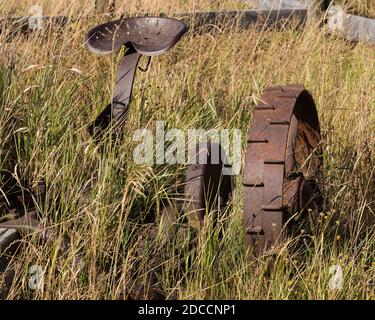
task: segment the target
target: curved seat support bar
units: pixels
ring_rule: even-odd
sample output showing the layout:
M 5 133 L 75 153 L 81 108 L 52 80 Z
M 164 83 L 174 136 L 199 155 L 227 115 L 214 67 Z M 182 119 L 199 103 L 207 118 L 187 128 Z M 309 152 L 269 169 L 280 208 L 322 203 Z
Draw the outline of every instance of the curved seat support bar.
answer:
M 115 88 L 112 100 L 89 127 L 88 130 L 91 136 L 101 135 L 106 128 L 113 122 L 118 122 L 126 118 L 128 108 L 131 98 L 136 69 L 141 55 L 136 51 L 129 49 L 121 60 L 119 65 Z

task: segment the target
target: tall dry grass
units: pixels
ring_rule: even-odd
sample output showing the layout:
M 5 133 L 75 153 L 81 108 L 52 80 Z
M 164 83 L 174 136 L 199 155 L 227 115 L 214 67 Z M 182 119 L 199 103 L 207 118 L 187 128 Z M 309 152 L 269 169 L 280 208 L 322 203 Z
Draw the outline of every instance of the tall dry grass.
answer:
M 337 4 L 344 5 L 345 8 L 351 13 L 368 16 L 369 17 L 375 17 L 375 2 L 372 0 L 335 0 L 334 3 Z
M 253 29 L 222 32 L 218 30 L 213 34 L 187 34 L 178 45 L 165 55 L 154 58 L 148 72 L 138 74 L 130 113 L 121 141 L 96 146 L 88 135 L 86 128 L 108 102 L 112 92 L 118 56 L 93 57 L 84 47 L 84 33 L 99 22 L 100 18 L 92 17 L 73 24 L 59 33 L 46 30 L 32 34 L 28 39 L 18 37 L 7 43 L 0 37 L 1 107 L 0 119 L 2 167 L 33 183 L 43 180 L 47 183 L 48 201 L 39 200 L 39 212 L 59 236 L 55 242 L 41 245 L 33 237 L 23 240 L 23 251 L 12 261 L 16 268 L 16 279 L 8 298 L 57 299 L 116 299 L 122 297 L 123 288 L 135 271 L 141 281 L 146 281 L 149 275 L 148 260 L 159 254 L 161 246 L 168 253 L 161 264 L 161 285 L 170 297 L 188 299 L 375 299 L 374 229 L 375 195 L 374 171 L 375 165 L 375 50 L 365 44 L 350 44 L 313 26 L 303 31 L 287 29 L 281 32 Z M 247 262 L 243 253 L 241 176 L 235 176 L 233 198 L 218 228 L 214 229 L 209 224 L 199 235 L 199 243 L 196 255 L 183 269 L 176 270 L 179 259 L 188 260 L 187 243 L 177 237 L 166 243 L 161 235 L 140 253 L 136 242 L 147 232 L 147 224 L 161 214 L 161 202 L 172 202 L 186 166 L 140 166 L 134 164 L 132 134 L 138 127 L 154 130 L 156 121 L 164 120 L 170 128 L 219 128 L 241 129 L 245 137 L 250 121 L 252 109 L 266 86 L 301 82 L 311 91 L 317 104 L 322 128 L 324 163 L 323 193 L 326 200 L 326 209 L 305 246 L 294 248 L 295 238 L 289 240 L 276 262 L 274 274 L 267 276 L 267 256 L 256 262 Z M 29 290 L 29 268 L 32 264 L 41 266 L 45 274 L 42 290 Z M 344 272 L 342 290 L 329 290 L 332 266 L 340 266 Z M 5 154 L 10 147 L 17 162 L 17 169 L 6 167 Z M 92 182 L 93 186 L 88 202 L 81 203 L 82 185 Z M 65 235 L 71 240 L 60 255 L 59 249 Z M 220 227 L 225 229 L 221 238 Z M 58 9 L 60 1 L 53 4 Z
M 242 9 L 246 9 L 251 7 L 251 1 L 235 0 L 215 1 L 217 0 L 180 0 L 176 1 L 168 0 L 145 0 L 141 1 L 133 0 L 124 1 L 120 0 L 116 0 L 115 8 L 118 13 L 137 14 L 144 12 L 151 13 L 168 13 L 190 11 L 215 10 Z M 30 0 L 8 1 L 9 0 L 0 2 L 0 11 L 1 15 L 17 14 L 22 15 L 27 15 L 30 8 L 35 5 L 41 6 L 46 15 L 69 15 L 71 14 L 84 16 L 95 11 L 95 0 L 67 0 L 63 1 L 57 0 L 53 1 L 45 0 Z M 109 3 L 109 0 L 102 0 L 102 4 Z

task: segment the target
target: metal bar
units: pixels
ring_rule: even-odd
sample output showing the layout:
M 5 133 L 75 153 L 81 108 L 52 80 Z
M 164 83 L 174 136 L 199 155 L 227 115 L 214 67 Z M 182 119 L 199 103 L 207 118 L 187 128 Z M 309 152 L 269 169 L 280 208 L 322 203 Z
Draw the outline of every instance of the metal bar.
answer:
M 357 42 L 362 41 L 367 42 L 371 44 L 375 44 L 375 19 L 366 18 L 366 17 L 357 16 L 345 13 L 343 9 L 339 6 L 333 6 L 328 10 L 327 19 L 327 24 L 329 31 L 333 34 L 337 34 L 343 37 L 347 40 Z
M 111 102 L 88 128 L 89 131 L 92 136 L 96 135 L 96 138 L 100 138 L 106 128 L 110 125 L 112 121 L 117 122 L 124 120 L 127 114 L 132 92 L 136 69 L 141 55 L 132 48 L 125 53 L 125 55 L 118 66 L 118 72 L 114 94 Z
M 323 12 L 328 9 L 329 5 L 333 0 L 251 0 L 250 2 L 258 8 L 261 9 L 279 9 L 277 10 L 286 9 L 292 9 L 290 8 L 299 9 L 307 9 L 307 24 L 314 24 L 317 22 L 321 22 L 322 18 Z
M 29 28 L 30 17 L 24 16 L 15 16 L 13 17 L 0 17 L 0 26 L 3 24 L 9 24 L 25 28 Z M 68 23 L 70 19 L 66 16 L 40 16 L 42 17 L 37 17 L 41 19 L 43 23 L 50 23 L 64 25 Z
M 19 240 L 19 233 L 16 229 L 12 229 L 0 228 L 0 255 L 6 251 L 13 242 Z M 0 270 L 0 272 L 4 272 L 2 271 Z
M 300 24 L 304 24 L 307 14 L 307 9 L 293 9 L 271 10 L 258 10 L 229 11 L 209 12 L 179 13 L 173 15 L 174 18 L 178 18 L 191 25 L 193 29 L 201 28 L 202 26 L 213 25 L 237 25 L 246 29 L 256 23 L 262 22 L 269 27 L 276 27 L 288 20 L 297 20 Z
M 329 5 L 333 0 L 243 0 L 241 1 L 249 3 L 259 9 L 281 9 L 300 8 L 315 7 L 319 7 L 323 10 L 328 9 Z
M 280 23 L 284 23 L 288 19 L 297 20 L 301 25 L 305 20 L 307 15 L 307 11 L 306 7 L 301 9 L 293 9 L 253 10 L 206 12 L 195 12 L 177 13 L 170 16 L 180 19 L 191 24 L 194 29 L 207 25 L 237 24 L 242 27 L 247 28 L 256 23 L 262 22 L 271 27 L 278 27 Z M 29 31 L 29 17 L 6 17 L 4 18 L 0 18 L 0 32 L 1 34 L 3 24 L 11 24 L 13 29 L 24 33 Z M 64 16 L 50 17 L 46 16 L 41 18 L 44 24 L 48 23 L 64 26 L 70 22 L 74 22 L 75 21 Z
M 294 19 L 303 24 L 307 18 L 308 12 L 307 8 L 301 9 L 291 9 L 269 10 L 263 9 L 236 11 L 200 12 L 177 13 L 172 16 L 186 21 L 190 23 L 193 22 L 193 29 L 199 28 L 205 25 L 217 25 L 233 23 L 239 23 L 240 26 L 246 28 L 258 22 L 263 22 L 268 26 L 278 27 L 279 23 L 288 19 Z M 366 18 L 345 13 L 343 9 L 339 6 L 331 6 L 327 14 L 327 22 L 328 28 L 331 33 L 339 34 L 350 41 L 364 41 L 375 45 L 375 19 Z M 28 17 L 4 17 L 0 19 L 0 34 L 4 24 L 11 24 L 13 29 L 12 34 L 19 32 L 24 33 L 30 30 Z M 58 25 L 62 27 L 73 21 L 67 17 L 63 16 L 48 17 L 49 16 L 40 17 L 44 24 Z
M 5 30 L 9 30 L 9 36 L 19 33 L 27 33 L 36 29 L 33 26 L 34 21 L 30 19 L 32 17 L 4 17 L 0 19 L 0 34 Z M 69 18 L 64 16 L 56 16 L 52 17 L 48 16 L 44 16 L 42 17 L 38 17 L 39 22 L 40 20 L 41 26 L 37 29 L 43 29 L 46 25 L 63 27 L 70 22 Z
M 254 5 L 257 7 L 255 8 L 264 9 L 280 9 L 301 8 L 307 8 L 309 0 L 252 0 L 248 1 L 244 0 L 244 1 L 249 2 Z

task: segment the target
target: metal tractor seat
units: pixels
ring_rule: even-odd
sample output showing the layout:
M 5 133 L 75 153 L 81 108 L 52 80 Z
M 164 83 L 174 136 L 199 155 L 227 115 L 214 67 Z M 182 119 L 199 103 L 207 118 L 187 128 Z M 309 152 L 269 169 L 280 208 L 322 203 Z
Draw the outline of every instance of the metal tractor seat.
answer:
M 174 46 L 188 30 L 187 26 L 183 22 L 173 19 L 161 17 L 133 17 L 113 21 L 98 26 L 89 31 L 86 36 L 86 46 L 92 53 L 101 55 L 113 53 L 125 46 L 126 52 L 119 65 L 116 83 L 112 101 L 89 127 L 90 134 L 96 136 L 101 134 L 111 123 L 120 121 L 125 119 L 131 98 L 135 73 L 141 54 L 149 57 L 159 55 L 165 52 Z

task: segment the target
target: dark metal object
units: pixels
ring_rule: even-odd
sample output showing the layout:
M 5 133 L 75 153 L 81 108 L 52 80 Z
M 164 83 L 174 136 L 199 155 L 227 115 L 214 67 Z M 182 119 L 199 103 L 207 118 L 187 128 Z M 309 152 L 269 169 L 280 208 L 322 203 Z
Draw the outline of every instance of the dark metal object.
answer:
M 185 13 L 179 13 L 174 15 L 175 18 L 181 19 L 188 24 L 193 31 L 197 31 L 203 27 L 223 26 L 236 26 L 240 28 L 248 28 L 257 23 L 261 23 L 263 27 L 284 28 L 287 22 L 293 21 L 297 23 L 297 25 L 304 25 L 307 18 L 307 9 L 282 9 L 276 10 L 253 10 L 231 11 L 220 11 Z
M 244 28 L 248 28 L 252 26 L 256 23 L 263 23 L 267 27 L 284 28 L 288 20 L 296 21 L 298 25 L 303 25 L 307 17 L 307 9 L 282 9 L 280 10 L 253 10 L 231 11 L 192 12 L 178 13 L 172 15 L 173 18 L 179 19 L 188 24 L 193 31 L 199 31 L 202 27 L 209 26 L 209 27 L 225 25 L 235 25 Z M 27 34 L 34 30 L 29 29 L 29 17 L 9 17 L 0 19 L 0 34 L 3 29 L 10 30 L 11 37 L 19 33 L 23 34 Z M 72 19 L 66 16 L 62 16 L 50 17 L 46 16 L 41 18 L 44 24 L 55 25 L 63 27 L 69 23 L 73 23 L 79 20 L 85 19 L 85 17 L 80 17 Z
M 11 39 L 20 34 L 25 35 L 29 34 L 35 30 L 30 27 L 30 17 L 8 17 L 6 18 L 0 18 L 0 35 L 5 31 L 9 32 L 5 36 L 5 41 L 11 41 Z M 68 24 L 69 18 L 65 16 L 42 16 L 37 19 L 42 23 L 42 27 L 48 26 L 61 28 Z
M 42 221 L 40 220 L 36 211 L 29 211 L 22 216 L 18 218 L 1 223 L 0 224 L 0 229 L 12 229 L 17 230 L 20 234 L 25 235 L 30 235 L 35 233 L 39 233 L 38 234 L 39 239 L 44 241 L 49 240 L 53 240 L 57 237 L 51 231 L 44 227 Z
M 125 297 L 129 299 L 141 299 L 154 300 L 165 299 L 167 296 L 163 290 L 160 279 L 163 272 L 163 263 L 170 258 L 167 248 L 170 243 L 177 240 L 181 243 L 186 243 L 190 256 L 196 252 L 198 241 L 196 229 L 200 229 L 203 225 L 206 212 L 219 207 L 223 208 L 227 205 L 231 192 L 231 176 L 223 176 L 223 169 L 226 162 L 225 152 L 218 143 L 198 144 L 195 151 L 197 164 L 190 164 L 184 181 L 184 193 L 182 199 L 164 208 L 160 217 L 160 221 L 144 226 L 145 230 L 140 235 L 133 247 L 134 251 L 141 256 L 146 256 L 147 263 L 142 261 L 142 265 L 147 265 L 148 279 L 141 281 L 133 279 L 126 284 L 124 289 Z M 183 270 L 187 260 L 181 254 L 183 250 L 177 254 L 180 258 L 176 269 Z
M 19 16 L 21 17 L 12 17 L 0 18 L 0 26 L 7 26 L 12 28 L 17 29 L 22 32 L 26 32 L 29 30 L 31 30 L 30 25 L 30 18 L 33 18 L 31 17 L 25 17 Z M 66 16 L 42 16 L 37 18 L 41 20 L 44 26 L 45 25 L 55 25 L 61 27 L 65 26 L 69 21 L 69 18 Z
M 88 32 L 87 37 L 87 46 L 90 51 L 96 54 L 109 54 L 114 52 L 130 42 L 136 50 L 141 54 L 149 56 L 158 55 L 163 53 L 174 46 L 187 31 L 187 27 L 183 22 L 174 19 L 157 17 L 132 17 L 114 21 L 97 26 Z
M 318 7 L 315 9 L 327 10 L 330 4 L 333 0 L 307 0 L 309 1 L 303 0 L 260 0 L 256 1 L 252 1 L 257 3 L 257 7 L 259 8 L 266 9 L 281 9 L 302 8 L 306 8 L 309 6 Z
M 2 188 L 3 192 L 0 198 L 0 205 L 1 213 L 7 213 L 8 217 L 7 221 L 0 223 L 0 272 L 5 279 L 5 283 L 0 291 L 0 298 L 5 298 L 13 280 L 14 275 L 14 271 L 9 265 L 11 258 L 17 254 L 20 246 L 22 237 L 37 233 L 40 240 L 53 240 L 54 236 L 50 230 L 43 229 L 43 224 L 39 219 L 35 206 L 35 200 L 45 197 L 45 184 L 39 183 L 35 188 L 23 188 L 19 183 L 12 175 L 7 172 L 1 172 Z
M 6 299 L 12 284 L 15 274 L 14 269 L 10 267 L 10 263 L 13 256 L 15 255 L 18 248 L 18 240 L 20 240 L 20 236 L 17 230 L 9 229 L 0 229 L 0 274 L 3 281 L 0 281 L 0 299 Z
M 248 136 L 248 147 L 246 157 L 243 181 L 244 189 L 244 214 L 245 244 L 246 250 L 254 248 L 256 257 L 272 249 L 276 249 L 277 245 L 282 244 L 286 234 L 286 225 L 291 215 L 311 209 L 317 210 L 317 204 L 314 199 L 316 181 L 321 173 L 322 160 L 319 154 L 320 130 L 319 122 L 315 104 L 311 95 L 306 91 L 302 85 L 291 85 L 283 87 L 278 87 L 266 89 L 259 105 L 255 107 Z
M 115 89 L 111 103 L 105 108 L 88 128 L 89 132 L 93 136 L 97 133 L 102 134 L 106 128 L 110 125 L 112 121 L 117 122 L 122 120 L 127 116 L 128 108 L 130 102 L 136 69 L 141 55 L 130 48 L 121 61 L 118 68 L 118 72 Z
M 157 17 L 137 17 L 113 21 L 98 26 L 89 31 L 86 37 L 86 44 L 88 49 L 95 54 L 109 54 L 119 50 L 123 45 L 127 48 L 125 55 L 119 64 L 116 86 L 112 101 L 89 127 L 89 131 L 91 135 L 100 134 L 113 122 L 117 123 L 125 118 L 128 111 L 136 69 L 141 55 L 152 56 L 158 55 L 163 53 L 175 45 L 187 31 L 186 25 L 182 22 L 172 19 Z
M 223 175 L 223 170 L 227 160 L 225 153 L 220 144 L 211 142 L 206 144 L 198 144 L 196 151 L 196 163 L 189 166 L 185 179 L 184 186 L 184 194 L 185 202 L 183 207 L 189 221 L 189 225 L 198 229 L 204 224 L 204 217 L 207 211 L 220 207 L 224 208 L 227 204 L 232 190 L 231 176 Z
M 307 4 L 306 4 L 299 0 L 252 0 L 254 1 L 250 1 L 258 8 L 265 9 L 283 9 L 298 8 L 302 8 L 307 7 Z

